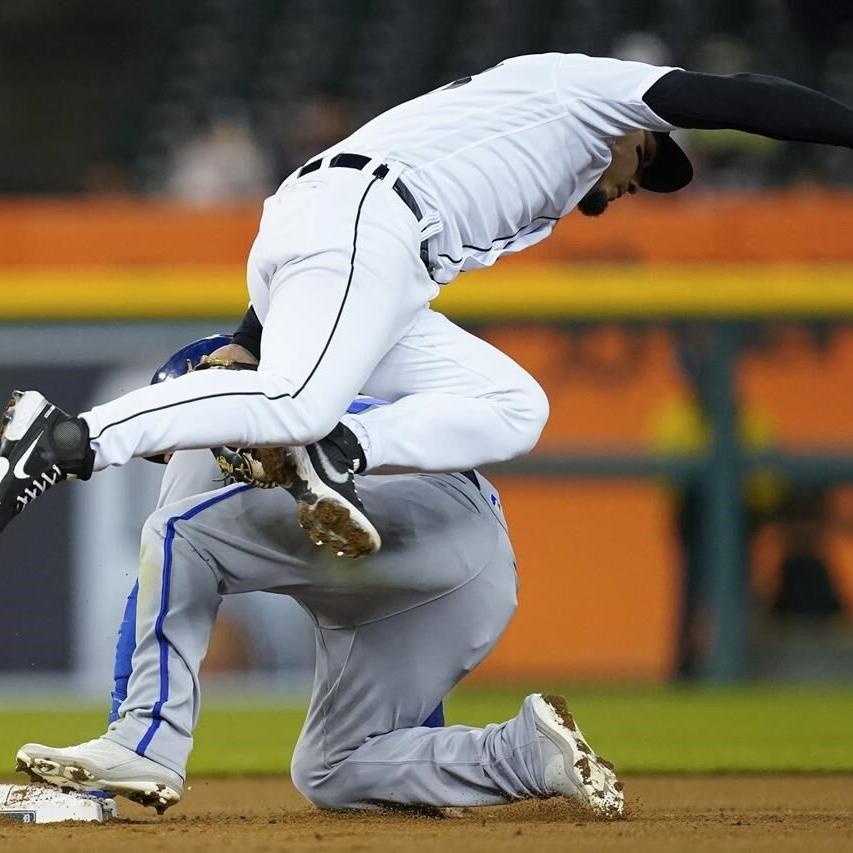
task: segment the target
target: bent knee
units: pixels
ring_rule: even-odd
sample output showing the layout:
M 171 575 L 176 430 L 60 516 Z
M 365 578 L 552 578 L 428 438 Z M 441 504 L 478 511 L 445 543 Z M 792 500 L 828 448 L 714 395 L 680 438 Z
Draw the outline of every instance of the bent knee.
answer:
M 141 535 L 142 547 L 143 551 L 152 546 L 158 546 L 165 538 L 167 534 L 170 521 L 175 513 L 164 506 L 164 508 L 159 508 L 149 515 L 143 525 Z
M 312 799 L 309 795 L 313 784 L 313 780 L 317 770 L 316 763 L 309 760 L 306 754 L 307 750 L 301 750 L 298 744 L 291 759 L 290 772 L 290 777 L 293 784 L 302 795 L 308 799 Z
M 550 412 L 550 405 L 546 393 L 533 377 L 525 373 L 522 380 L 507 396 L 507 406 L 517 437 L 516 455 L 527 453 L 535 447 L 547 422 Z
M 530 381 L 528 386 L 525 390 L 526 408 L 529 420 L 536 433 L 537 440 L 549 418 L 550 412 L 550 402 L 544 390 L 537 381 L 530 377 Z
M 170 504 L 154 511 L 147 519 L 142 527 L 139 572 L 141 578 L 152 571 L 159 575 L 166 560 L 177 559 L 180 554 L 181 565 L 185 567 L 203 567 L 206 572 L 210 572 L 210 564 L 201 556 L 208 544 L 205 526 L 195 521 L 193 510 L 205 506 L 195 497 Z
M 316 807 L 324 810 L 341 811 L 359 808 L 358 804 L 353 803 L 331 784 L 310 785 L 302 788 L 295 780 L 294 785 L 306 800 Z
M 291 762 L 290 774 L 293 785 L 304 797 L 316 807 L 331 810 L 342 810 L 356 807 L 337 781 L 337 773 L 313 759 L 298 747 Z

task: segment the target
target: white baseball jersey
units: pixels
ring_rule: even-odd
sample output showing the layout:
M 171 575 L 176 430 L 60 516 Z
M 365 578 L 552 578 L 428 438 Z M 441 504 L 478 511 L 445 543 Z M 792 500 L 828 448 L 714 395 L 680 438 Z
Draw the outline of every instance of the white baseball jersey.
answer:
M 441 283 L 449 282 L 461 271 L 491 265 L 505 252 L 516 252 L 544 239 L 595 183 L 611 161 L 610 140 L 635 129 L 671 130 L 641 99 L 651 84 L 672 69 L 576 55 L 553 54 L 514 58 L 471 78 L 465 78 L 385 113 L 324 154 L 355 153 L 390 165 L 383 179 L 370 169 L 320 168 L 289 178 L 267 202 L 248 262 L 249 297 L 264 328 L 259 371 L 199 371 L 131 393 L 85 413 L 97 471 L 133 458 L 198 447 L 304 446 L 328 434 L 359 391 L 393 402 L 345 422 L 361 443 L 369 470 L 457 471 L 500 462 L 526 453 L 536 444 L 548 415 L 547 397 L 534 379 L 505 355 L 428 308 Z M 393 186 L 400 176 L 425 213 L 419 223 L 407 212 Z M 422 262 L 419 243 L 430 236 L 431 277 Z
M 423 206 L 422 237 L 431 237 L 432 277 L 439 283 L 448 283 L 461 271 L 492 265 L 503 253 L 519 251 L 548 237 L 558 220 L 572 210 L 599 178 L 611 161 L 609 140 L 636 130 L 666 131 L 675 129 L 646 106 L 641 97 L 661 77 L 674 68 L 575 54 L 556 53 L 515 57 L 470 78 L 464 78 L 383 113 L 323 154 L 346 152 L 363 154 L 402 165 L 401 177 Z

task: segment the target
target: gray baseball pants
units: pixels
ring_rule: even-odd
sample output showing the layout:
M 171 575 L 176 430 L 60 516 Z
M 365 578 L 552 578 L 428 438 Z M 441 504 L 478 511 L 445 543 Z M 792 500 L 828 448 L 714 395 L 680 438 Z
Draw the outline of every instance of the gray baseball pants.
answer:
M 106 736 L 185 776 L 200 704 L 198 673 L 223 595 L 259 590 L 293 596 L 312 617 L 316 634 L 316 673 L 309 710 L 291 765 L 294 784 L 311 802 L 326 808 L 369 808 L 379 804 L 490 805 L 547 794 L 536 731 L 526 703 L 512 720 L 479 728 L 458 725 L 436 729 L 420 725 L 448 692 L 491 651 L 517 606 L 514 558 L 496 490 L 480 476 L 479 487 L 460 474 L 368 476 L 359 480 L 360 495 L 384 538 L 381 553 L 358 561 L 339 560 L 312 546 L 297 525 L 293 499 L 283 490 L 264 491 L 236 485 L 177 501 L 157 509 L 143 531 L 137 612 L 137 642 L 127 696 Z

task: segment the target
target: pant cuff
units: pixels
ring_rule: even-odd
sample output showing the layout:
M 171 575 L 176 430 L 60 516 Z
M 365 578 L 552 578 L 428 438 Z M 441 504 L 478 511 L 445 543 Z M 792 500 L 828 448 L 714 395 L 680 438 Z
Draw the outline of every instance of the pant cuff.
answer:
M 104 735 L 104 739 L 109 740 L 135 752 L 148 727 L 131 722 L 125 717 L 112 724 Z M 161 752 L 149 744 L 144 751 L 144 757 L 178 774 L 182 779 L 186 779 L 186 757 L 181 760 L 173 755 L 168 755 Z M 163 734 L 163 727 L 168 724 L 163 722 L 157 736 Z
M 341 418 L 341 422 L 354 433 L 363 451 L 366 462 L 365 470 L 358 473 L 362 474 L 368 472 L 381 464 L 376 444 L 366 428 L 361 418 L 357 416 L 347 414 Z

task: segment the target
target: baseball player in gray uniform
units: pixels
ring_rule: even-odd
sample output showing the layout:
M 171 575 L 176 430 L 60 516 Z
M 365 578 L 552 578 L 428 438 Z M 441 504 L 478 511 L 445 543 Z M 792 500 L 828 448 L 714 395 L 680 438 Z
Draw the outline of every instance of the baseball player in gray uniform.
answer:
M 294 784 L 313 804 L 330 809 L 367 809 L 390 805 L 471 806 L 500 804 L 533 797 L 566 796 L 609 819 L 623 814 L 623 791 L 611 767 L 585 741 L 561 696 L 528 695 L 514 719 L 480 728 L 466 726 L 432 727 L 424 723 L 449 690 L 490 652 L 516 609 L 515 560 L 496 489 L 477 472 L 367 476 L 359 484 L 364 506 L 385 530 L 385 546 L 353 569 L 302 536 L 296 525 L 297 504 L 287 493 L 238 483 L 162 505 L 147 521 L 142 538 L 134 649 L 127 693 L 105 735 L 68 749 L 27 743 L 17 754 L 18 768 L 37 780 L 67 788 L 123 795 L 161 811 L 180 800 L 200 704 L 198 673 L 223 595 L 260 590 L 293 596 L 313 619 L 316 638 L 316 673 L 310 709 L 290 767 Z M 211 477 L 211 454 L 188 451 L 172 457 L 161 503 Z
M 452 324 L 428 305 L 441 288 L 463 271 L 486 267 L 545 238 L 570 210 L 599 216 L 614 200 L 642 189 L 667 193 L 685 186 L 693 177 L 689 160 L 669 135 L 674 128 L 730 128 L 780 138 L 853 147 L 853 110 L 819 93 L 781 79 L 747 74 L 720 76 L 583 55 L 554 53 L 511 58 L 475 76 L 462 78 L 382 114 L 290 175 L 267 201 L 248 263 L 248 288 L 255 318 L 263 329 L 258 372 L 203 371 L 129 394 L 71 418 L 35 392 L 16 393 L 6 411 L 0 451 L 0 528 L 61 479 L 80 478 L 130 459 L 183 448 L 289 446 L 282 483 L 299 502 L 299 518 L 315 542 L 326 542 L 334 553 L 356 556 L 378 550 L 381 534 L 360 503 L 353 474 L 387 469 L 432 472 L 462 470 L 524 454 L 535 445 L 548 415 L 548 400 L 537 383 L 508 357 Z M 363 391 L 393 403 L 359 419 L 344 413 L 350 400 Z

